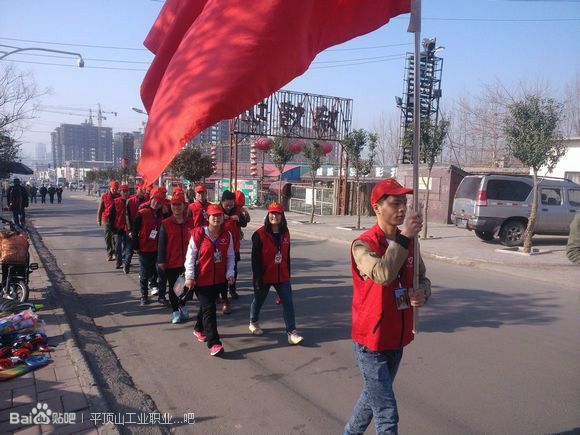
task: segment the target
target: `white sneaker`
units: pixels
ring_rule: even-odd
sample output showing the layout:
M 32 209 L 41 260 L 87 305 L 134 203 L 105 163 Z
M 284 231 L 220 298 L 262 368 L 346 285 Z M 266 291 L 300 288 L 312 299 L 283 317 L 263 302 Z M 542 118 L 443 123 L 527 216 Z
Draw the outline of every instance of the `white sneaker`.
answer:
M 263 330 L 260 327 L 259 323 L 257 322 L 250 322 L 249 325 L 249 332 L 250 330 L 251 334 L 256 335 L 258 336 L 263 334 Z
M 171 318 L 171 322 L 172 324 L 176 324 L 181 323 L 182 320 L 181 319 L 180 312 L 178 311 L 174 311 L 176 312 L 172 312 Z
M 150 295 L 153 296 L 157 295 L 159 292 L 159 291 L 158 287 L 151 287 L 150 290 Z
M 298 334 L 296 330 L 293 331 L 288 333 L 287 332 L 288 338 L 288 340 L 289 344 L 296 345 L 300 344 L 304 339 L 305 338 Z
M 180 307 L 179 309 L 181 320 L 185 321 L 189 320 L 189 315 L 188 308 L 184 306 L 185 307 Z

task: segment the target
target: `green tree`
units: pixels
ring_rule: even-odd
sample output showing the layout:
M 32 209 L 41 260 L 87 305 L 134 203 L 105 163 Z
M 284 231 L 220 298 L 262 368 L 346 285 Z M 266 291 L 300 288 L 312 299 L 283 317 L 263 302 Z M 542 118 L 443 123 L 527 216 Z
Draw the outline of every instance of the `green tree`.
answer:
M 274 164 L 279 171 L 279 179 L 278 202 L 281 202 L 282 187 L 281 185 L 282 175 L 284 171 L 284 168 L 294 155 L 292 151 L 289 147 L 289 142 L 287 138 L 281 137 L 276 137 L 273 141 L 272 146 L 270 150 L 270 155 L 272 163 Z
M 442 153 L 446 136 L 450 125 L 449 121 L 443 119 L 436 124 L 428 120 L 422 122 L 420 132 L 420 161 L 424 163 L 427 167 L 426 192 L 425 202 L 423 212 L 424 221 L 422 238 L 427 238 L 428 232 L 428 216 L 430 193 L 430 185 L 432 170 L 435 163 Z M 405 146 L 412 147 L 413 141 L 413 129 L 408 129 L 405 138 Z M 413 187 L 418 190 L 418 185 Z
M 314 142 L 311 144 L 306 146 L 303 153 L 309 164 L 310 170 L 311 183 L 312 195 L 312 209 L 310 219 L 311 225 L 314 221 L 314 219 L 316 200 L 315 187 L 316 173 L 321 166 L 321 159 L 325 154 L 321 147 L 319 142 Z
M 13 138 L 6 134 L 2 134 L 0 131 L 0 174 L 4 174 L 2 176 L 8 176 L 8 170 L 5 166 L 8 162 L 17 161 L 19 160 L 20 146 Z
M 195 182 L 203 178 L 208 177 L 213 173 L 211 156 L 203 155 L 200 149 L 196 148 L 184 148 L 174 159 L 170 165 L 170 170 L 176 175 L 185 178 L 191 182 Z
M 523 250 L 527 253 L 531 252 L 532 245 L 531 241 L 537 217 L 537 205 L 538 171 L 545 166 L 550 172 L 565 154 L 567 150 L 559 130 L 562 119 L 562 105 L 551 98 L 544 98 L 537 95 L 527 94 L 523 98 L 508 105 L 508 112 L 504 122 L 504 130 L 506 145 L 510 154 L 532 169 L 533 175 L 532 206 L 526 230 L 524 234 L 524 241 Z
M 360 178 L 369 175 L 374 164 L 378 139 L 377 133 L 371 133 L 363 129 L 359 129 L 351 131 L 342 142 L 342 146 L 347 154 L 349 162 L 349 166 L 355 170 L 356 198 L 357 222 L 356 228 L 360 230 L 360 217 L 361 213 L 360 196 Z M 369 158 L 363 160 L 365 152 Z

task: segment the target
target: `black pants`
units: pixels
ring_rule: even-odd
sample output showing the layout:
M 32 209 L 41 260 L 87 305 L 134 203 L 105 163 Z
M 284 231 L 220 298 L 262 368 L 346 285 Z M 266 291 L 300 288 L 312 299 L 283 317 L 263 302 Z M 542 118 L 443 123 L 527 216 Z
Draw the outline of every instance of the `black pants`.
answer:
M 229 300 L 228 299 L 228 289 L 230 292 L 235 291 L 236 291 L 236 287 L 238 272 L 238 263 L 241 259 L 240 254 L 239 252 L 235 253 L 235 262 L 234 269 L 235 277 L 236 281 L 232 284 L 228 284 L 225 290 L 220 295 L 224 302 Z
M 168 293 L 169 299 L 172 309 L 174 312 L 179 310 L 179 308 L 185 305 L 185 301 L 180 302 L 174 290 L 174 286 L 180 274 L 183 273 L 184 269 L 183 267 L 179 268 L 169 268 L 165 269 L 165 276 L 167 280 L 168 288 Z
M 203 331 L 207 338 L 207 345 L 209 349 L 216 344 L 221 344 L 220 338 L 217 328 L 216 303 L 216 299 L 220 293 L 227 291 L 227 282 L 212 286 L 200 287 L 196 287 L 196 294 L 200 303 L 200 308 L 198 312 L 197 319 L 194 329 L 198 331 Z
M 44 194 L 41 194 L 41 203 L 45 203 L 46 201 L 46 194 L 42 195 Z
M 52 203 L 50 204 L 54 203 L 54 194 L 49 194 L 50 203 Z
M 140 270 L 140 289 L 142 297 L 147 298 L 148 296 L 148 285 L 151 278 L 156 269 L 157 252 L 139 252 Z

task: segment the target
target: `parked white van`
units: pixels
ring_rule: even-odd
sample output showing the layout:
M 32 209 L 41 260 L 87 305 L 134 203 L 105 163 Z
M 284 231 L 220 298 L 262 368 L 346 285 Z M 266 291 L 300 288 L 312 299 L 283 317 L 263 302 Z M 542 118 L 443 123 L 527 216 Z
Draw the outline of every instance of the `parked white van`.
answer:
M 521 246 L 531 209 L 533 181 L 532 175 L 510 175 L 488 174 L 468 176 L 464 178 L 457 189 L 450 218 L 456 226 L 475 232 L 476 236 L 485 241 L 492 241 L 496 235 L 505 246 Z M 538 235 L 568 235 L 570 224 L 576 213 L 580 213 L 580 185 L 567 179 L 542 177 L 538 189 L 538 213 L 534 233 Z

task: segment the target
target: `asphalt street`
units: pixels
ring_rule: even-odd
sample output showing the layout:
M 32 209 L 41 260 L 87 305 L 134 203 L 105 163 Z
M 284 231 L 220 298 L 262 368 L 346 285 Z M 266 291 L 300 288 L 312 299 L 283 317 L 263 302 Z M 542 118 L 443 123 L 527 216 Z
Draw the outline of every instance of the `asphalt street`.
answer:
M 77 315 L 88 315 L 78 328 L 93 318 L 97 333 L 76 331 L 93 369 L 103 372 L 96 379 L 116 378 L 102 386 L 112 410 L 139 410 L 145 405 L 180 418 L 185 413 L 195 413 L 196 425 L 181 424 L 170 427 L 176 433 L 215 433 L 270 434 L 279 433 L 340 434 L 361 389 L 361 378 L 354 361 L 349 337 L 351 292 L 350 265 L 347 245 L 298 236 L 293 238 L 292 267 L 295 309 L 298 329 L 305 338 L 304 345 L 293 347 L 287 344 L 280 308 L 271 293 L 260 318 L 266 335 L 253 338 L 247 330 L 251 297 L 249 274 L 249 241 L 243 241 L 239 284 L 241 298 L 234 303 L 231 316 L 218 315 L 218 324 L 226 352 L 223 358 L 210 357 L 206 347 L 192 337 L 193 322 L 178 325 L 169 324 L 170 310 L 156 303 L 146 307 L 139 306 L 137 257 L 128 276 L 114 269 L 114 263 L 106 261 L 102 230 L 95 225 L 96 199 L 66 192 L 63 204 L 32 205 L 29 216 L 78 299 Z M 395 385 L 401 419 L 400 432 L 406 434 L 486 434 L 574 433 L 580 429 L 580 325 L 578 293 L 574 290 L 516 276 L 431 260 L 426 262 L 435 294 L 427 307 L 421 310 L 421 332 L 406 350 Z M 116 361 L 103 363 L 105 350 L 95 343 L 104 342 Z

